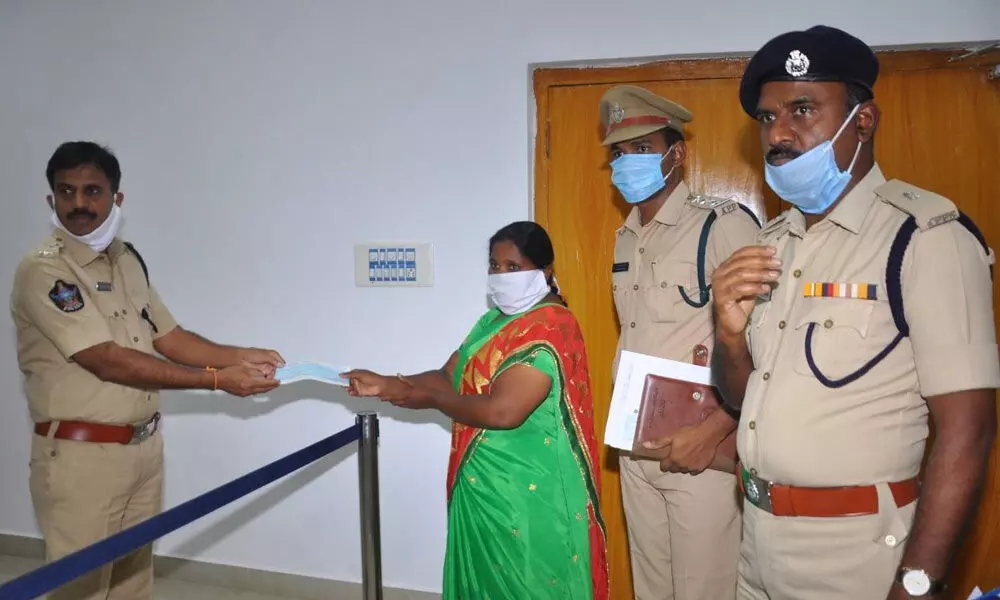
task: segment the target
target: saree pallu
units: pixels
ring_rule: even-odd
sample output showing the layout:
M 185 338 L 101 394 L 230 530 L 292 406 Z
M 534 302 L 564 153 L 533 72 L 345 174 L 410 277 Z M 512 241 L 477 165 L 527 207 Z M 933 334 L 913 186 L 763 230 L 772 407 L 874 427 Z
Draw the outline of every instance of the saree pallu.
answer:
M 443 600 L 528 600 L 545 599 L 608 600 L 609 589 L 605 531 L 599 505 L 599 474 L 588 366 L 582 333 L 573 314 L 562 305 L 545 304 L 512 318 L 492 309 L 478 321 L 460 348 L 453 384 L 460 395 L 488 394 L 493 381 L 511 365 L 528 365 L 549 375 L 553 384 L 546 398 L 519 427 L 508 430 L 487 430 L 454 423 L 448 475 L 448 530 Z

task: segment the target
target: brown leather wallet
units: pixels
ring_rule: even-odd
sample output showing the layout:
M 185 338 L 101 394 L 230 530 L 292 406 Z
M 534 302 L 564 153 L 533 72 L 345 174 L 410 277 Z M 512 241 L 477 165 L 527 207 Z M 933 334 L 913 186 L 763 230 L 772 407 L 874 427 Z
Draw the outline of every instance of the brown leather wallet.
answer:
M 97 443 L 113 443 L 126 445 L 146 439 L 152 435 L 158 428 L 160 414 L 156 413 L 151 419 L 141 426 L 125 425 L 117 425 L 72 421 L 60 421 L 53 438 L 59 439 Z M 48 436 L 52 422 L 37 423 L 34 432 L 41 436 Z
M 837 517 L 878 514 L 878 495 L 875 485 L 859 486 L 811 488 L 774 484 L 743 472 L 738 478 L 741 492 L 752 504 L 776 516 L 785 517 Z M 903 507 L 918 499 L 919 493 L 919 482 L 915 477 L 904 481 L 888 483 L 888 486 L 898 507 Z M 753 482 L 753 493 L 748 493 L 744 477 Z
M 684 427 L 700 424 L 713 412 L 719 409 L 720 405 L 713 387 L 650 374 L 646 378 L 641 400 L 632 452 L 636 457 L 661 458 L 657 453 L 641 447 L 644 442 L 657 440 L 670 435 Z M 729 473 L 736 473 L 736 432 L 735 430 L 718 445 L 715 458 L 709 468 Z M 705 346 L 697 345 L 693 353 L 693 365 L 706 366 L 709 352 Z

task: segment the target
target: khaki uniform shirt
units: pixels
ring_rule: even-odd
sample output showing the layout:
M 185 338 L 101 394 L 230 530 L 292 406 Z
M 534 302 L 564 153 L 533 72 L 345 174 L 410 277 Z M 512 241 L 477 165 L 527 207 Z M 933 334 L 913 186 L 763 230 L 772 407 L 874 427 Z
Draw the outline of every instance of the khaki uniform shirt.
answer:
M 713 344 L 712 303 L 710 299 L 702 308 L 692 307 L 683 300 L 678 287 L 683 287 L 689 299 L 698 303 L 700 296 L 697 270 L 699 241 L 703 226 L 711 211 L 716 211 L 717 217 L 710 231 L 705 260 L 705 284 L 710 284 L 713 270 L 737 249 L 753 244 L 759 231 L 758 223 L 734 201 L 693 195 L 683 181 L 674 190 L 652 220 L 644 226 L 640 225 L 639 207 L 634 207 L 617 233 L 612 281 L 615 304 L 621 327 L 614 371 L 617 371 L 618 354 L 624 350 L 691 363 L 695 346 L 702 344 L 711 352 Z
M 995 337 L 990 270 L 994 258 L 963 225 L 951 219 L 958 215 L 951 201 L 899 181 L 887 182 L 877 164 L 840 202 L 828 216 L 807 230 L 803 214 L 796 209 L 788 210 L 761 230 L 760 244 L 775 246 L 783 263 L 781 277 L 768 298 L 759 297 L 746 332 L 754 367 L 746 392 L 738 436 L 739 455 L 745 466 L 761 478 L 783 484 L 815 487 L 862 485 L 905 480 L 918 475 L 928 433 L 926 398 L 965 390 L 1000 387 L 1000 368 Z M 905 253 L 901 275 L 903 304 L 910 332 L 883 360 L 863 376 L 838 388 L 827 387 L 814 375 L 806 351 L 807 330 L 812 326 L 811 352 L 814 366 L 830 381 L 845 378 L 877 356 L 898 334 L 886 293 L 885 273 L 889 249 L 908 212 L 916 217 L 918 226 Z M 806 296 L 805 285 L 824 282 L 849 284 L 847 297 Z M 853 283 L 875 285 L 871 300 L 854 293 Z
M 72 360 L 75 353 L 108 341 L 143 353 L 154 354 L 153 341 L 170 332 L 177 324 L 153 287 L 148 285 L 139 260 L 116 238 L 105 253 L 98 253 L 71 237 L 57 231 L 41 247 L 24 258 L 16 271 L 10 305 L 17 333 L 19 366 L 25 377 L 25 388 L 33 421 L 68 420 L 116 424 L 130 424 L 149 418 L 159 410 L 158 393 L 102 381 Z M 143 316 L 144 311 L 158 331 Z M 79 290 L 75 298 L 72 285 Z

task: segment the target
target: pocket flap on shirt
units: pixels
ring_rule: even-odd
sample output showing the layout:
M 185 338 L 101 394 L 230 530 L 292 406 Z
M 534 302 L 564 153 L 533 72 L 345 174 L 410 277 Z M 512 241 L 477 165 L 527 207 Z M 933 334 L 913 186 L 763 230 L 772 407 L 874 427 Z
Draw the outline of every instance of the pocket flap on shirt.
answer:
M 869 330 L 876 301 L 863 299 L 818 297 L 806 299 L 808 303 L 808 307 L 796 322 L 795 328 L 800 329 L 812 323 L 817 325 L 816 334 L 820 335 L 824 330 L 834 330 L 845 327 L 854 330 L 862 337 L 867 337 Z
M 653 281 L 654 287 L 667 288 L 678 286 L 684 287 L 687 292 L 698 287 L 696 266 L 694 263 L 675 260 L 658 260 L 652 263 Z

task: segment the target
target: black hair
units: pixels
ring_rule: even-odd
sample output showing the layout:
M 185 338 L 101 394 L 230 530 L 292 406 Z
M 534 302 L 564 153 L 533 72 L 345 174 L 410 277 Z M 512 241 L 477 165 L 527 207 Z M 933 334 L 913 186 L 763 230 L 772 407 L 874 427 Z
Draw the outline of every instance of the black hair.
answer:
M 489 240 L 489 249 L 491 253 L 497 243 L 507 241 L 513 243 L 518 249 L 522 256 L 528 259 L 537 269 L 544 269 L 552 266 L 554 259 L 554 249 L 550 237 L 543 227 L 532 221 L 519 221 L 508 224 L 496 232 Z M 549 283 L 553 294 L 566 304 L 554 282 L 554 277 Z
M 846 89 L 846 113 L 849 114 L 858 105 L 873 99 L 873 95 L 866 89 L 860 85 L 852 83 L 845 83 Z
M 74 169 L 83 166 L 92 166 L 101 171 L 108 178 L 112 193 L 118 193 L 121 177 L 121 170 L 118 160 L 109 149 L 93 142 L 85 141 L 65 142 L 58 147 L 49 160 L 46 170 L 46 175 L 50 188 L 54 190 L 55 180 L 55 175 L 58 171 Z
M 670 127 L 667 127 L 660 130 L 664 138 L 668 148 L 685 139 L 682 133 Z

